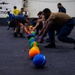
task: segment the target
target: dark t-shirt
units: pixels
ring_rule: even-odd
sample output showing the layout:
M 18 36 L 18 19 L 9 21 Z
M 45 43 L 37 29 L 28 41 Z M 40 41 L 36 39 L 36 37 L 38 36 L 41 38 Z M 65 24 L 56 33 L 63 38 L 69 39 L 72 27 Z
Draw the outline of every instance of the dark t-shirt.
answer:
M 66 13 L 66 10 L 62 5 L 61 9 L 60 7 L 58 12 L 61 12 Z
M 21 17 L 15 19 L 15 20 L 22 23 L 23 24 L 27 23 L 25 22 L 27 21 L 23 18 L 19 18 Z
M 16 15 L 15 20 L 22 23 L 23 24 L 27 23 L 26 22 L 26 20 L 24 16 L 18 15 L 20 16 L 17 16 Z
M 15 26 L 19 24 L 17 23 L 20 23 L 25 24 L 26 22 L 26 20 L 24 16 L 15 16 L 10 22 L 10 26 Z

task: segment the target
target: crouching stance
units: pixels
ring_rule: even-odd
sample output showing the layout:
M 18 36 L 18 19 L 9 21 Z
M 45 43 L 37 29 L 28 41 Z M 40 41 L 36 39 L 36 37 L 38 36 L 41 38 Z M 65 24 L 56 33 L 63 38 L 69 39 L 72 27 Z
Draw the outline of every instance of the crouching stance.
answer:
M 43 10 L 43 17 L 46 21 L 45 25 L 42 29 L 39 35 L 38 36 L 41 34 L 42 34 L 42 36 L 40 40 L 39 40 L 40 42 L 48 31 L 49 33 L 49 37 L 50 41 L 48 45 L 44 47 L 47 48 L 56 48 L 55 39 L 55 33 L 53 32 L 57 31 L 57 35 L 59 40 L 63 42 L 70 43 L 74 44 L 75 46 L 75 40 L 72 38 L 68 36 L 71 32 L 73 30 L 74 26 L 73 18 L 71 17 L 67 14 L 59 12 L 60 13 L 53 13 L 50 11 L 51 10 L 47 8 Z M 75 47 L 74 46 L 74 48 L 75 48 Z
M 26 17 L 27 16 L 19 16 L 14 19 L 15 26 L 14 37 L 18 37 L 19 34 L 21 38 L 25 38 L 24 34 L 23 36 L 24 28 L 26 26 L 27 26 L 29 21 L 28 20 Z

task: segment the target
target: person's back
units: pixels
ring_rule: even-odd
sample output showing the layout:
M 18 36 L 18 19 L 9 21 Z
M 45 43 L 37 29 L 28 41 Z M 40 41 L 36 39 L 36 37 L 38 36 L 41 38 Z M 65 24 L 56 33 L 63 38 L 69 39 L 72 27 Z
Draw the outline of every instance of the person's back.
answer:
M 19 16 L 15 16 L 15 20 L 22 23 L 23 24 L 27 23 L 29 25 L 30 20 L 29 19 L 27 15 L 17 15 Z
M 54 22 L 58 25 L 64 24 L 66 22 L 70 19 L 73 17 L 71 17 L 67 14 L 59 12 L 57 13 L 51 13 L 50 18 L 49 16 L 50 20 L 53 19 L 54 19 Z
M 17 15 L 19 16 L 15 16 L 15 20 L 24 24 L 26 21 L 25 17 L 23 16 L 25 15 Z

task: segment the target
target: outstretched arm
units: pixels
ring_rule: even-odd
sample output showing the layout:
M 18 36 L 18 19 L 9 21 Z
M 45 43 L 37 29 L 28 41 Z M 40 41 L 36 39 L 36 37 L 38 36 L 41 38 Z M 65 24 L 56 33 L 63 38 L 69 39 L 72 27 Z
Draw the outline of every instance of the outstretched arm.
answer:
M 33 31 L 38 27 L 39 23 L 38 22 L 35 26 L 34 28 L 33 26 Z
M 39 34 L 36 36 L 39 37 L 41 35 L 46 27 L 47 23 L 45 21 L 45 23 Z
M 42 19 L 38 19 L 36 24 L 34 28 L 33 26 L 33 31 L 38 27 L 40 22 L 42 22 Z
M 53 23 L 53 20 L 51 20 L 44 26 L 46 26 L 43 31 L 41 38 L 42 40 L 43 38 L 46 34 L 49 29 Z

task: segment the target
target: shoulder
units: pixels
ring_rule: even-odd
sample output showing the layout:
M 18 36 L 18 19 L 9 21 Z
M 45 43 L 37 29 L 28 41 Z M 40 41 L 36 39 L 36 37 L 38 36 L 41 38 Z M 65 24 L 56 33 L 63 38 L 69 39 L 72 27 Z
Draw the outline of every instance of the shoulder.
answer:
M 51 13 L 48 19 L 53 20 L 51 19 L 55 19 L 57 13 Z

